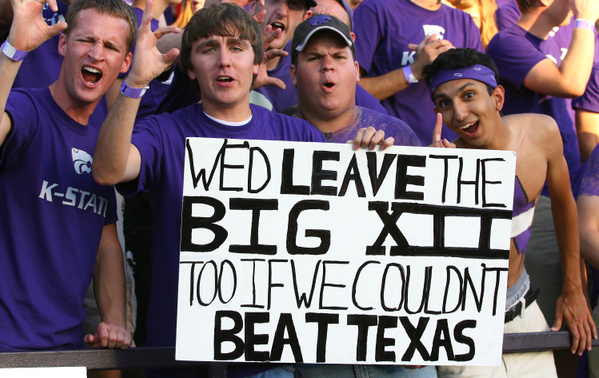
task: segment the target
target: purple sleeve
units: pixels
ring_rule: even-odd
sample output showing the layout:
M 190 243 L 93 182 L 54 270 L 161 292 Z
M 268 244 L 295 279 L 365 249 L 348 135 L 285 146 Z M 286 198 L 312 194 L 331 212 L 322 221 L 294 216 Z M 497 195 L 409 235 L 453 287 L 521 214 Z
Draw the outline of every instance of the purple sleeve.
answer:
M 512 0 L 497 9 L 495 13 L 497 27 L 500 31 L 508 28 L 517 23 L 520 16 L 520 13 L 518 8 L 516 2 Z
M 356 58 L 361 68 L 368 73 L 371 69 L 373 60 L 380 38 L 381 38 L 379 29 L 380 23 L 376 13 L 366 4 L 361 4 L 356 10 L 354 14 L 354 32 L 356 36 L 356 41 L 355 45 L 356 53 Z
M 541 61 L 548 58 L 525 38 L 504 32 L 499 32 L 491 41 L 487 47 L 487 53 L 497 65 L 501 79 L 506 81 L 515 88 L 522 89 L 524 80 L 527 75 L 534 66 Z
M 597 113 L 599 113 L 599 62 L 596 62 L 593 67 L 591 75 L 589 80 L 584 94 L 580 97 L 572 100 L 572 108 L 577 109 L 581 109 Z
M 594 149 L 594 150 L 591 156 L 588 160 L 588 164 L 583 177 L 579 193 L 579 195 L 595 196 L 599 196 L 599 146 Z
M 380 113 L 387 115 L 388 111 L 384 108 L 378 99 L 377 99 L 371 94 L 358 84 L 356 87 L 356 95 L 355 99 L 356 105 L 373 110 Z
M 130 182 L 119 184 L 116 187 L 123 196 L 131 196 L 141 191 L 147 191 L 152 185 L 153 179 L 158 173 L 160 166 L 157 162 L 162 151 L 162 146 L 160 134 L 160 127 L 154 116 L 149 116 L 135 126 L 133 133 L 131 142 L 138 149 L 141 156 L 140 170 L 138 178 Z
M 19 157 L 27 144 L 31 139 L 39 122 L 39 115 L 31 98 L 26 94 L 18 90 L 12 90 L 9 96 L 6 105 L 5 110 L 10 116 L 12 123 L 12 129 L 5 141 L 0 150 L 0 163 L 4 167 L 9 167 L 19 162 Z

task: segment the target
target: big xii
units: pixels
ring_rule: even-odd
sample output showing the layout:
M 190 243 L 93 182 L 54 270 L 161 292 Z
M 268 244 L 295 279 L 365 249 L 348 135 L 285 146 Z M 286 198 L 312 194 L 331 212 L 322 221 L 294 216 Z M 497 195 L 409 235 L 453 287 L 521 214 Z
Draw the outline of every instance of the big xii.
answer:
M 182 360 L 213 361 L 256 361 L 320 363 L 451 365 L 462 364 L 485 366 L 500 364 L 507 278 L 516 154 L 504 151 L 394 147 L 382 151 L 352 150 L 351 145 L 191 138 L 186 141 L 178 303 L 176 358 Z

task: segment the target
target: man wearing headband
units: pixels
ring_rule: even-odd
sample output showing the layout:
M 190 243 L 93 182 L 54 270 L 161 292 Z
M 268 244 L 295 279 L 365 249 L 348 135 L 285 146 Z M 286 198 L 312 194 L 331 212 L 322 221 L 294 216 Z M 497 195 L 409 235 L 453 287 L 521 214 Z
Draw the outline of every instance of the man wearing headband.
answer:
M 459 136 L 453 141 L 457 147 L 516 151 L 517 157 L 511 242 L 504 333 L 514 333 L 548 331 L 548 326 L 535 300 L 536 292 L 530 288 L 530 281 L 524 266 L 524 259 L 530 237 L 534 209 L 546 180 L 553 199 L 552 206 L 564 277 L 564 287 L 556 311 L 556 321 L 551 331 L 558 331 L 563 320 L 573 336 L 572 351 L 581 354 L 586 349 L 590 349 L 592 338 L 597 338 L 596 329 L 582 290 L 579 260 L 579 243 L 576 206 L 568 180 L 568 167 L 565 159 L 559 130 L 555 121 L 548 116 L 535 114 L 520 114 L 501 117 L 501 112 L 505 99 L 505 91 L 502 86 L 497 84 L 497 68 L 489 56 L 470 49 L 454 49 L 441 54 L 434 62 L 423 69 L 423 74 L 437 113 L 441 114 L 444 123 Z M 439 376 L 452 377 L 514 376 L 521 377 L 557 377 L 552 352 L 546 352 L 504 355 L 501 367 L 439 367 Z M 433 138 L 434 144 L 441 147 L 440 132 L 436 132 Z

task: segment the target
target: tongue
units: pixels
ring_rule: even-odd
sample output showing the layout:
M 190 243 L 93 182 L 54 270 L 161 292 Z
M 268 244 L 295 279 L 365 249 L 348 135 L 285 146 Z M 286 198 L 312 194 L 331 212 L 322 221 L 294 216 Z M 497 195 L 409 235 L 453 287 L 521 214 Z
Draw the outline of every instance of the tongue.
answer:
M 478 122 L 477 122 L 471 126 L 467 127 L 469 128 L 464 129 L 464 132 L 471 134 L 476 132 L 478 127 Z
M 100 74 L 92 73 L 88 71 L 84 70 L 82 70 L 82 75 L 85 81 L 89 83 L 96 83 L 101 77 L 101 75 Z

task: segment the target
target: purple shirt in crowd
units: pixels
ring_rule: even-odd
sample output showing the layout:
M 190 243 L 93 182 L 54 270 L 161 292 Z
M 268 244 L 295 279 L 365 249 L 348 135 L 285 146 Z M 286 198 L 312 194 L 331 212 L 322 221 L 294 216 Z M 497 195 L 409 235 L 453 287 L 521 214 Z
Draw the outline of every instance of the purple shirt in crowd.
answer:
M 91 168 L 98 132 L 95 128 L 78 124 L 56 104 L 48 88 L 37 89 L 14 89 L 7 100 L 6 110 L 11 116 L 13 127 L 0 152 L 0 206 L 2 210 L 0 225 L 0 311 L 0 351 L 15 351 L 83 348 L 81 323 L 86 315 L 83 302 L 92 277 L 100 240 L 104 226 L 117 221 L 114 187 L 97 185 L 92 176 Z
M 323 135 L 315 128 L 307 122 L 280 114 L 273 113 L 262 107 L 250 104 L 253 116 L 248 124 L 241 126 L 226 126 L 208 118 L 204 112 L 201 104 L 195 104 L 170 114 L 166 113 L 148 117 L 136 125 L 131 141 L 138 149 L 141 155 L 141 168 L 138 180 L 117 185 L 117 189 L 125 196 L 130 196 L 140 191 L 148 191 L 152 196 L 154 207 L 154 223 L 152 241 L 152 282 L 150 306 L 148 312 L 148 323 L 147 346 L 174 346 L 175 340 L 179 259 L 185 142 L 186 137 L 200 137 L 325 142 Z
M 364 127 L 372 126 L 377 130 L 381 130 L 385 131 L 385 137 L 394 137 L 394 145 L 403 146 L 421 146 L 420 142 L 411 128 L 404 122 L 394 117 L 379 113 L 369 109 L 357 106 L 357 115 L 350 125 L 333 132 L 323 134 L 329 142 L 336 143 L 345 143 L 353 139 L 359 130 Z M 299 110 L 298 106 L 296 105 L 286 109 L 281 113 L 302 119 L 305 119 Z
M 599 147 L 596 147 L 591 155 L 587 161 L 586 168 L 584 172 L 580 189 L 578 195 L 599 196 Z
M 428 35 L 434 33 L 450 42 L 456 47 L 468 47 L 483 51 L 480 33 L 470 15 L 460 10 L 443 5 L 436 11 L 427 10 L 407 0 L 369 0 L 361 4 L 354 13 L 356 41 L 356 59 L 367 74 L 366 76 L 376 77 L 410 64 L 414 61 L 415 52 L 408 49 L 408 44 L 418 44 Z M 430 99 L 425 83 L 419 82 L 382 101 L 390 115 L 401 119 L 411 126 L 423 145 L 430 144 L 436 117 L 433 110 L 434 106 Z M 458 136 L 445 127 L 442 136 L 451 140 Z
M 513 26 L 496 34 L 487 47 L 487 52 L 495 62 L 499 70 L 500 82 L 506 89 L 506 97 L 503 114 L 535 113 L 548 115 L 555 119 L 559 127 L 564 147 L 564 155 L 568 164 L 571 182 L 580 168 L 580 157 L 576 132 L 574 124 L 568 112 L 568 106 L 564 98 L 549 96 L 532 91 L 524 87 L 524 80 L 526 76 L 535 65 L 541 61 L 548 58 L 555 62 L 559 65 L 561 52 L 554 39 L 550 38 L 544 40 L 537 37 L 517 25 Z M 544 196 L 549 194 L 546 186 L 543 191 Z

